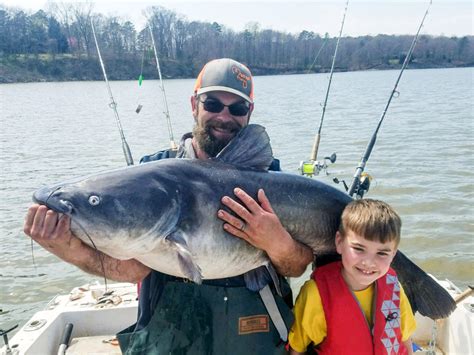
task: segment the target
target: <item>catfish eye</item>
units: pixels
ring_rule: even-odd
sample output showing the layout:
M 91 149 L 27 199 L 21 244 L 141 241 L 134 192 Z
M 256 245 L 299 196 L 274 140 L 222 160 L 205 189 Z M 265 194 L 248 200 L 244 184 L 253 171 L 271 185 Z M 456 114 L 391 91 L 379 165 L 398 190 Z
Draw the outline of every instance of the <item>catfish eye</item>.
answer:
M 88 201 L 92 206 L 96 206 L 100 204 L 100 198 L 98 196 L 92 195 L 91 195 L 88 200 Z

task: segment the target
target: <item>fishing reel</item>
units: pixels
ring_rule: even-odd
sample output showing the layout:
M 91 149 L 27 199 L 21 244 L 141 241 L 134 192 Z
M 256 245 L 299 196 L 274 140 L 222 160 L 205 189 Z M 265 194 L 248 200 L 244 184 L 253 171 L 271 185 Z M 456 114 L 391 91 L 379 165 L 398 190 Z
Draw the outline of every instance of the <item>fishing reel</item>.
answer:
M 358 189 L 357 188 L 357 193 L 356 193 L 359 198 L 362 198 L 366 192 L 367 193 L 369 191 L 371 182 L 372 180 L 372 176 L 365 172 L 361 174 L 361 176 Z
M 322 162 L 318 161 L 310 160 L 300 162 L 299 171 L 301 175 L 305 175 L 309 177 L 313 177 L 313 175 L 319 175 L 320 171 L 324 171 L 328 176 L 329 174 L 327 170 L 328 166 L 328 163 L 335 163 L 337 156 L 334 152 L 331 156 L 325 157 Z
M 355 194 L 357 199 L 360 199 L 369 191 L 371 182 L 373 178 L 367 172 L 363 172 L 360 177 L 355 183 L 357 183 L 357 185 L 355 189 Z M 349 191 L 349 188 L 345 180 L 340 180 L 336 177 L 332 180 L 337 184 L 338 184 L 342 182 L 346 191 Z

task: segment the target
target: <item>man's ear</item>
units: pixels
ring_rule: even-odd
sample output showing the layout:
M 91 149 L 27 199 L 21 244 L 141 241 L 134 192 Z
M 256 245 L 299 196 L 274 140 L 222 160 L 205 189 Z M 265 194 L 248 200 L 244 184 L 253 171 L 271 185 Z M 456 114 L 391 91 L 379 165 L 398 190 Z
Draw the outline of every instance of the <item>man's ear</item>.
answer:
M 251 113 L 252 113 L 254 108 L 254 104 L 252 102 L 249 107 L 249 110 L 247 119 L 247 123 L 248 125 L 250 121 Z
M 343 253 L 342 252 L 342 246 L 343 238 L 340 232 L 338 231 L 337 230 L 335 239 L 336 249 L 339 254 Z
M 192 112 L 193 118 L 194 116 L 195 121 L 197 120 L 198 108 L 198 103 L 197 94 L 196 96 L 195 94 L 190 97 Z

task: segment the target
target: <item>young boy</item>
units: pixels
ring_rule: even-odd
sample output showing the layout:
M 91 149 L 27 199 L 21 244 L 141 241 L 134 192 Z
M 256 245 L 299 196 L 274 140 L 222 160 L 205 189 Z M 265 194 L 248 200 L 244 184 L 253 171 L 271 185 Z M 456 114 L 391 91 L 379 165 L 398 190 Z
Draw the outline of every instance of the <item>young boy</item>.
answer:
M 408 300 L 390 264 L 396 253 L 400 239 L 401 221 L 396 212 L 384 202 L 370 199 L 362 199 L 351 202 L 345 209 L 342 215 L 339 230 L 336 234 L 336 249 L 342 258 L 342 262 L 334 262 L 318 268 L 313 273 L 311 279 L 304 284 L 298 296 L 294 309 L 295 320 L 289 335 L 291 354 L 303 354 L 311 343 L 318 354 L 412 354 L 411 336 L 417 326 Z

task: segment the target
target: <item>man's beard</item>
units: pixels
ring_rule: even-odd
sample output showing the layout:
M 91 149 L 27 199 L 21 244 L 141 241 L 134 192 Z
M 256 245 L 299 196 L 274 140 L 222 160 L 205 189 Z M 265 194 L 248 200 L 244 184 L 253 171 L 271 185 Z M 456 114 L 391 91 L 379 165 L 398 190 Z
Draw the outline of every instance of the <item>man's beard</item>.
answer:
M 242 128 L 238 123 L 234 121 L 230 121 L 224 122 L 216 120 L 208 120 L 203 127 L 198 123 L 194 126 L 193 131 L 193 136 L 196 140 L 198 144 L 200 149 L 204 151 L 209 157 L 215 157 L 230 141 Z M 225 129 L 231 131 L 233 134 L 233 136 L 227 139 L 219 139 L 212 135 L 211 130 L 213 127 Z

